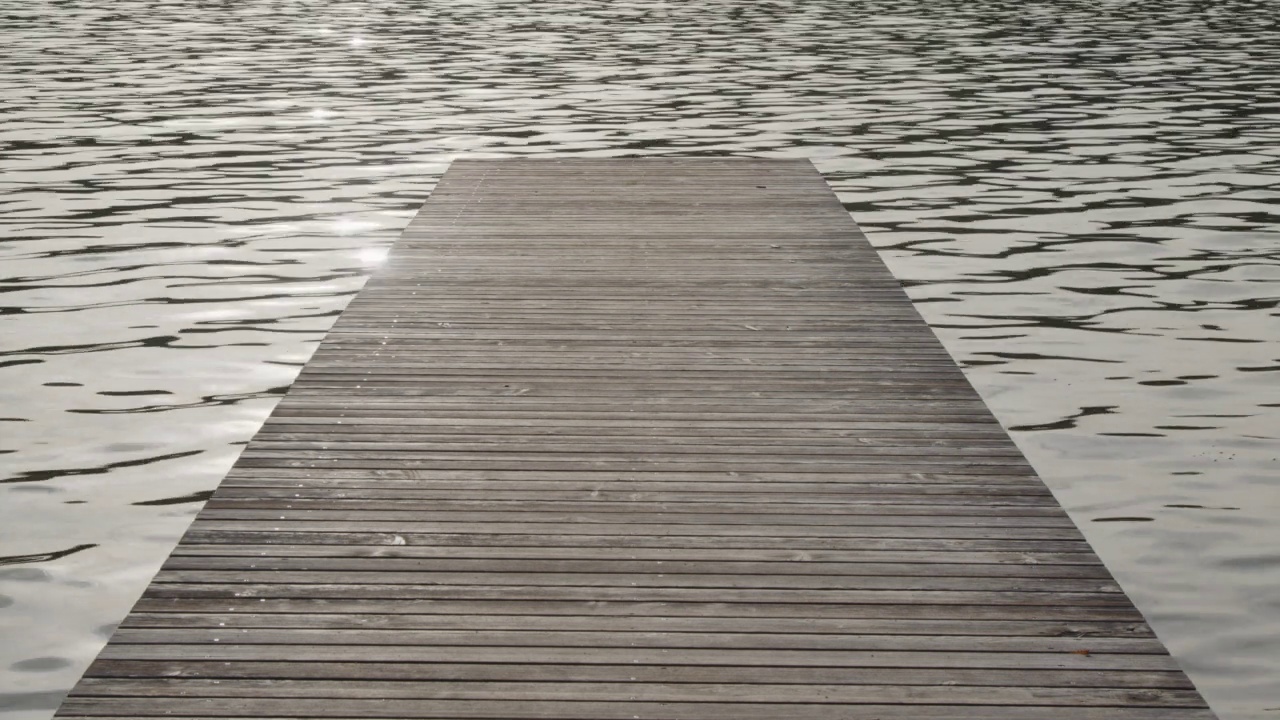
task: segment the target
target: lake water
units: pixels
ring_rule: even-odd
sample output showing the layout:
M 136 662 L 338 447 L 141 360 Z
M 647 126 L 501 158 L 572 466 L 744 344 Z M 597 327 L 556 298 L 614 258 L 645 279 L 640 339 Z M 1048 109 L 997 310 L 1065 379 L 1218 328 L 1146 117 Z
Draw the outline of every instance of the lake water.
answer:
M 455 156 L 741 155 L 813 158 L 982 394 L 1224 720 L 1280 718 L 1280 36 L 1280 4 L 1264 1 L 958 0 L 752 2 L 404 0 L 328 1 L 0 0 L 0 556 L 0 719 L 46 719 L 110 633 L 343 307 Z

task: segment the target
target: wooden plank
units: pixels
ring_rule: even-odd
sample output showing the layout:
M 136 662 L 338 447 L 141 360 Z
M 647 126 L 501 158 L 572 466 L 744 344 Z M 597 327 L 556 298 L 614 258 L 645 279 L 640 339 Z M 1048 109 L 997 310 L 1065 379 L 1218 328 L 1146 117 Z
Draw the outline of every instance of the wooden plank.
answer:
M 565 588 L 575 592 L 585 588 L 730 589 L 754 589 L 766 593 L 783 588 L 827 591 L 836 600 L 864 595 L 842 595 L 848 591 L 899 591 L 928 592 L 961 591 L 1013 593 L 1051 593 L 1057 596 L 1072 592 L 1102 597 L 1120 591 L 1117 586 L 1098 579 L 1069 577 L 1039 578 L 992 576 L 968 577 L 921 577 L 904 573 L 895 577 L 846 575 L 760 574 L 704 574 L 694 575 L 655 573 L 518 572 L 512 569 L 525 563 L 511 562 L 503 572 L 482 571 L 464 572 L 361 571 L 285 570 L 162 570 L 155 578 L 155 584 L 178 583 L 215 584 L 269 582 L 279 585 L 357 587 L 423 586 L 437 589 L 443 586 L 488 588 L 497 587 L 540 588 Z
M 1163 647 L 1152 638 L 1006 636 L 854 635 L 839 633 L 812 633 L 796 634 L 717 632 L 663 632 L 512 630 L 485 627 L 484 648 L 589 648 L 593 652 L 609 649 L 646 649 L 664 648 L 709 650 L 791 652 L 814 651 L 813 660 L 821 659 L 823 652 L 832 652 L 832 659 L 842 659 L 851 653 L 866 652 L 908 653 L 929 652 L 938 656 L 975 657 L 982 653 L 1069 654 L 1083 649 L 1100 658 L 1124 655 L 1152 656 L 1164 663 Z M 404 647 L 437 649 L 451 647 L 478 650 L 475 627 L 465 630 L 417 630 L 273 628 L 211 628 L 121 628 L 112 639 L 118 647 L 141 645 L 190 645 L 234 640 L 237 647 L 260 646 L 352 646 L 362 653 L 374 645 L 393 653 Z
M 1053 606 L 1062 604 L 1096 608 L 1124 608 L 1125 596 L 1110 590 L 1091 591 L 1086 589 L 1060 591 L 1004 590 L 993 581 L 994 589 L 964 590 L 916 588 L 884 588 L 859 590 L 814 588 L 785 589 L 746 587 L 662 587 L 599 584 L 587 585 L 555 585 L 487 584 L 483 582 L 433 583 L 409 583 L 309 582 L 273 581 L 269 576 L 254 584 L 252 577 L 221 582 L 183 582 L 175 579 L 151 584 L 144 597 L 157 598 L 181 598 L 334 599 L 341 600 L 370 599 L 436 600 L 463 599 L 477 602 L 496 600 L 634 602 L 728 603 L 851 604 L 884 605 L 888 604 Z
M 311 663 L 355 660 L 366 664 L 368 672 L 352 680 L 377 680 L 378 665 L 397 663 L 444 663 L 471 664 L 492 663 L 644 665 L 735 665 L 759 667 L 833 667 L 851 671 L 869 668 L 999 669 L 1131 671 L 1174 671 L 1178 667 L 1167 655 L 1102 653 L 1086 655 L 1069 652 L 944 652 L 936 650 L 905 651 L 750 648 L 653 648 L 519 645 L 507 646 L 452 645 L 448 646 L 307 644 L 238 644 L 231 642 L 233 633 L 225 633 L 216 644 L 211 635 L 205 643 L 160 644 L 110 643 L 99 657 L 112 660 L 170 660 L 284 662 Z
M 531 616 L 626 617 L 769 618 L 821 619 L 958 620 L 978 623 L 1040 621 L 1067 623 L 1059 635 L 1080 635 L 1073 624 L 1083 622 L 1111 622 L 1142 623 L 1141 615 L 1130 605 L 1087 606 L 1069 605 L 1007 605 L 915 603 L 815 603 L 755 602 L 751 598 L 729 602 L 716 598 L 647 601 L 617 600 L 606 602 L 564 599 L 460 598 L 359 598 L 293 597 L 273 598 L 244 596 L 203 598 L 186 596 L 157 597 L 153 594 L 143 597 L 135 607 L 138 613 L 198 613 L 214 615 L 229 612 L 254 615 L 302 613 L 364 615 L 371 614 L 406 615 L 468 614 L 481 626 L 489 615 L 517 614 Z
M 894 502 L 883 497 L 843 499 L 839 502 L 813 502 L 787 495 L 786 500 L 767 499 L 756 502 L 741 501 L 733 492 L 714 496 L 724 499 L 699 502 L 684 493 L 666 501 L 647 500 L 643 497 L 631 497 L 566 500 L 546 497 L 545 493 L 533 493 L 531 498 L 508 499 L 502 494 L 490 498 L 452 499 L 436 497 L 418 498 L 382 493 L 377 508 L 368 508 L 367 498 L 344 496 L 303 497 L 299 492 L 273 497 L 265 493 L 241 497 L 228 494 L 206 503 L 210 510 L 274 511 L 285 510 L 308 513 L 361 512 L 372 518 L 382 518 L 385 512 L 414 512 L 413 517 L 422 517 L 421 513 L 451 513 L 451 518 L 461 517 L 456 513 L 517 513 L 521 515 L 548 513 L 574 513 L 580 518 L 588 514 L 624 514 L 633 518 L 647 516 L 660 521 L 676 516 L 691 515 L 696 517 L 747 516 L 749 521 L 787 523 L 790 516 L 835 516 L 839 523 L 862 524 L 869 521 L 855 520 L 850 516 L 903 517 L 982 517 L 1051 519 L 1055 525 L 1065 525 L 1070 522 L 1061 510 L 1045 501 L 1043 496 L 1034 497 L 1035 502 L 1002 502 L 983 496 L 970 503 L 950 497 L 916 502 Z M 894 524 L 916 521 L 893 519 Z
M 439 664 L 390 665 L 379 672 L 379 679 L 394 681 L 466 680 L 474 683 L 519 680 L 540 682 L 573 680 L 577 682 L 622 681 L 641 683 L 701 682 L 768 683 L 804 686 L 819 684 L 843 684 L 851 688 L 866 684 L 909 686 L 1022 687 L 1098 687 L 1117 689 L 1192 689 L 1184 675 L 1176 671 L 1132 671 L 1118 673 L 1096 670 L 1001 670 L 986 668 L 976 670 L 915 668 L 908 674 L 897 668 L 862 668 L 855 674 L 839 668 L 799 667 L 616 665 L 491 664 L 469 665 Z M 165 661 L 98 660 L 85 675 L 92 678 L 172 678 L 178 676 L 212 679 L 348 680 L 369 672 L 365 664 L 353 662 L 312 663 L 274 662 Z
M 404 560 L 463 559 L 535 559 L 615 561 L 657 561 L 675 564 L 683 562 L 749 562 L 765 565 L 809 566 L 832 563 L 889 565 L 907 572 L 913 564 L 945 565 L 953 568 L 969 564 L 1028 567 L 1086 565 L 1101 577 L 1105 576 L 1095 555 L 1086 552 L 1060 553 L 953 551 L 916 550 L 912 551 L 863 550 L 843 551 L 802 551 L 779 549 L 715 549 L 572 547 L 399 546 L 391 549 L 385 546 L 347 544 L 331 546 L 268 544 L 210 545 L 185 543 L 175 549 L 166 568 L 184 558 L 226 558 L 244 556 L 277 561 L 289 558 L 346 558 Z
M 805 161 L 690 159 L 455 162 L 381 268 L 346 310 L 58 715 L 63 718 L 359 718 L 614 719 L 1209 720 L 1213 715 L 916 312 L 819 175 Z
M 478 482 L 422 479 L 420 487 L 367 487 L 377 482 L 357 479 L 302 489 L 286 478 L 239 478 L 216 498 L 217 507 L 230 507 L 245 503 L 276 503 L 296 500 L 302 508 L 308 503 L 358 502 L 368 506 L 368 500 L 386 500 L 389 506 L 435 500 L 445 503 L 484 503 L 613 502 L 633 501 L 664 506 L 697 507 L 701 504 L 730 502 L 744 507 L 759 506 L 782 508 L 801 505 L 815 509 L 830 506 L 858 511 L 883 506 L 895 507 L 905 513 L 918 506 L 926 506 L 926 510 L 947 508 L 994 514 L 1020 508 L 1050 514 L 1062 511 L 1054 505 L 1052 496 L 1016 484 L 941 486 L 933 484 L 858 483 L 852 487 L 831 488 L 834 483 L 724 482 L 691 482 L 685 487 L 676 482 L 619 483 L 620 487 L 601 487 L 604 481 L 494 481 L 491 488 L 477 487 Z
M 497 557 L 481 559 L 461 558 L 434 559 L 403 557 L 357 557 L 353 558 L 271 557 L 246 561 L 240 556 L 198 557 L 175 555 L 163 567 L 168 571 L 243 570 L 247 563 L 252 571 L 315 571 L 361 573 L 378 572 L 453 573 L 465 572 L 506 574 L 516 568 L 523 573 L 562 573 L 643 575 L 647 574 L 737 577 L 741 575 L 776 577 L 792 576 L 851 577 L 875 576 L 930 577 L 1090 578 L 1106 580 L 1106 575 L 1091 564 L 1022 563 L 992 564 L 937 562 L 858 563 L 796 562 L 641 560 L 614 558 L 599 560 L 520 558 Z
M 123 627 L 185 629 L 199 628 L 240 630 L 251 628 L 298 629 L 428 630 L 585 631 L 616 633 L 658 632 L 775 633 L 830 635 L 908 635 L 1145 638 L 1154 637 L 1149 628 L 1141 624 L 1112 621 L 1069 623 L 1046 621 L 988 621 L 935 619 L 931 620 L 822 618 L 783 618 L 628 616 L 536 615 L 415 614 L 249 613 L 137 613 L 132 614 Z
M 720 684 L 680 682 L 635 684 L 628 682 L 534 682 L 488 681 L 481 685 L 471 681 L 358 681 L 198 679 L 180 680 L 163 678 L 140 680 L 86 681 L 85 694 L 99 693 L 103 697 L 168 697 L 178 693 L 188 697 L 223 698 L 276 698 L 411 699 L 434 700 L 461 699 L 558 700 L 569 702 L 610 701 L 622 696 L 637 702 L 706 702 L 708 698 L 725 698 L 736 702 L 781 704 L 814 702 L 816 698 L 825 704 L 933 704 L 962 701 L 975 704 L 1023 706 L 1037 703 L 1109 707 L 1133 702 L 1131 690 L 1106 688 L 990 687 L 977 691 L 963 691 L 956 687 L 923 687 L 845 683 L 792 685 L 767 682 Z M 1200 707 L 1197 694 L 1185 690 L 1153 689 L 1143 696 L 1141 703 L 1148 707 Z
M 326 718 L 337 720 L 376 718 L 383 720 L 548 720 L 557 718 L 565 720 L 686 720 L 691 717 L 712 720 L 776 720 L 781 716 L 801 720 L 860 717 L 888 720 L 1062 720 L 1062 705 L 1006 706 L 955 704 L 945 706 L 703 702 L 696 703 L 642 702 L 628 699 L 612 702 L 585 701 L 477 700 L 389 700 L 171 697 L 149 698 L 80 697 L 70 696 L 60 712 L 66 718 L 112 717 L 165 717 L 171 720 L 192 720 L 212 718 Z M 1072 720 L 1211 720 L 1214 716 L 1204 708 L 1143 707 L 1137 699 L 1124 706 L 1092 707 L 1069 705 Z M 159 707 L 171 708 L 169 713 L 155 714 Z
M 291 532 L 402 533 L 404 537 L 450 534 L 529 537 L 543 537 L 557 544 L 562 542 L 595 543 L 611 537 L 622 543 L 629 537 L 679 540 L 693 547 L 731 545 L 737 540 L 754 538 L 767 539 L 776 546 L 856 547 L 867 538 L 906 539 L 994 539 L 1060 541 L 1078 541 L 1072 528 L 1041 528 L 945 525 L 915 527 L 902 524 L 852 527 L 848 524 L 810 525 L 761 525 L 750 522 L 708 525 L 694 520 L 684 523 L 603 522 L 578 525 L 573 515 L 563 515 L 525 522 L 479 519 L 475 521 L 362 520 L 350 519 L 289 520 L 275 516 L 252 519 L 224 519 L 215 515 L 218 511 L 212 510 L 201 528 L 210 531 Z

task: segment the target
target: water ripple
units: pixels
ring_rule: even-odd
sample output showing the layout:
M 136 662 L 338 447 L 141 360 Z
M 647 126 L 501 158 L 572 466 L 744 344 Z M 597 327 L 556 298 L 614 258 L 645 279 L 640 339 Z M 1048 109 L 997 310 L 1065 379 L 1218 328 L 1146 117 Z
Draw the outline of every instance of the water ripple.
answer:
M 46 719 L 188 521 L 454 156 L 742 155 L 813 158 L 970 378 L 1225 720 L 1258 720 L 1280 702 L 1280 570 L 1260 548 L 1280 545 L 1276 450 L 1280 237 L 1280 29 L 1272 0 L 1060 0 L 1030 4 L 1003 0 L 740 2 L 400 0 L 194 4 L 180 0 L 0 2 L 0 365 L 3 553 L 51 573 L 38 583 L 0 577 L 4 618 L 29 630 L 0 649 L 0 713 L 18 720 Z M 82 548 L 57 558 L 48 547 Z

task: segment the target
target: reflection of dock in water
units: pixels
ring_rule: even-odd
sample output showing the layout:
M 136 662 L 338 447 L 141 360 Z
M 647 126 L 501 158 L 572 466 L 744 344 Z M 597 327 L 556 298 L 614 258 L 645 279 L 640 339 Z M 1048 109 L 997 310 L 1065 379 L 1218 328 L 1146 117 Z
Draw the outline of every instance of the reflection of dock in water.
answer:
M 803 718 L 1201 720 L 1213 715 L 957 368 L 820 177 L 807 162 L 733 159 L 462 161 L 454 165 L 379 271 L 341 318 L 60 713 L 60 717 L 755 719 Z

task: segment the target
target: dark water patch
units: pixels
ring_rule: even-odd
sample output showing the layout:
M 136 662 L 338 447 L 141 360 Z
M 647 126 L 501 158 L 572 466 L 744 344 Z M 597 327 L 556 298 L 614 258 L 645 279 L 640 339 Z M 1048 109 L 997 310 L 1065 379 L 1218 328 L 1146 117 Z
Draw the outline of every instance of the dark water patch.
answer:
M 1092 406 L 1081 408 L 1080 412 L 1057 421 L 1038 424 L 1011 426 L 1008 430 L 1024 432 L 1067 429 L 1076 427 L 1078 421 L 1084 418 L 1115 413 L 1117 406 Z
M 151 405 L 133 408 L 117 409 L 98 409 L 72 408 L 64 411 L 73 414 L 98 415 L 142 414 L 174 411 L 178 410 L 236 405 L 248 401 L 284 396 L 290 386 L 278 386 L 258 392 L 203 396 L 200 400 L 188 403 L 180 403 L 164 405 Z
M 1177 340 L 1190 341 L 1198 341 L 1224 343 L 1254 344 L 1259 343 L 1265 343 L 1269 341 L 1261 339 L 1235 338 L 1223 338 L 1201 337 L 1178 337 Z
M 283 334 L 295 334 L 311 336 L 315 336 L 315 330 L 311 328 L 299 328 L 295 329 L 263 327 L 274 322 L 270 321 L 261 322 L 251 321 L 246 323 L 225 323 L 235 325 L 234 327 L 201 328 L 187 328 L 182 331 L 183 335 L 209 334 L 233 332 L 234 333 L 241 332 L 247 329 L 251 329 L 257 332 Z M 174 346 L 178 347 L 192 347 L 190 346 Z
M 266 342 L 247 342 L 199 345 L 195 344 L 178 344 L 179 336 L 159 336 L 137 340 L 68 345 L 31 347 L 10 352 L 0 351 L 0 355 L 11 354 L 31 354 L 54 355 L 80 354 L 106 352 L 138 348 L 201 349 L 208 349 L 228 347 L 264 347 L 270 344 Z
M 311 313 L 303 313 L 289 314 L 273 318 L 254 318 L 196 321 L 195 325 L 208 325 L 231 326 L 235 328 L 247 328 L 259 329 L 264 325 L 279 324 L 302 319 L 325 319 L 334 320 L 342 311 L 338 309 L 328 311 Z M 293 332 L 309 332 L 305 330 L 296 330 Z M 200 332 L 196 330 L 188 330 L 188 332 Z
M 141 396 L 164 395 L 172 395 L 172 392 L 163 390 L 138 390 L 136 391 L 99 391 L 95 394 L 99 395 L 113 397 L 128 397 Z
M 1153 297 L 1155 293 L 1149 292 L 1154 288 L 1150 285 L 1133 285 L 1128 286 L 1088 287 L 1081 287 L 1059 286 L 1061 290 L 1082 294 L 1091 295 L 1114 296 L 1124 296 L 1148 298 Z M 1134 292 L 1139 289 L 1148 292 Z
M 1051 355 L 1035 353 L 1024 353 L 996 352 L 990 352 L 976 353 L 979 355 L 987 355 L 1012 360 L 1059 360 L 1074 361 L 1096 363 L 1106 363 L 1119 364 L 1124 361 L 1098 358 L 1058 355 Z
M 82 387 L 85 385 L 83 383 L 73 382 L 47 382 L 42 385 L 48 387 Z
M 39 482 L 55 479 L 108 474 L 112 471 L 124 468 L 138 467 L 203 454 L 204 450 L 191 450 L 135 460 L 119 461 L 90 468 L 71 468 L 54 470 L 32 471 L 25 471 L 12 476 L 0 479 L 0 484 L 24 483 Z
M 56 560 L 97 546 L 97 544 L 80 544 L 67 549 L 56 551 L 23 555 L 0 556 L 0 566 L 45 562 Z
M 1103 320 L 1090 317 L 1044 317 L 1017 315 L 963 314 L 955 313 L 951 317 L 966 319 L 991 321 L 983 327 L 1002 328 L 1023 327 L 1042 330 L 1068 330 L 1123 335 L 1156 337 L 1160 334 L 1135 327 L 1117 327 L 1103 324 Z M 973 329 L 974 325 L 943 322 L 930 322 L 931 327 L 949 329 Z
M 1166 435 L 1161 433 L 1114 431 L 1116 432 L 1098 432 L 1096 435 L 1106 437 L 1166 437 Z
M 176 336 L 157 336 L 140 340 L 46 346 L 37 346 L 14 351 L 0 351 L 0 355 L 13 354 L 31 354 L 54 355 L 102 352 L 132 348 L 151 347 L 167 347 L 180 339 Z
M 1026 334 L 1007 334 L 1003 335 L 976 335 L 960 336 L 964 339 L 981 340 L 986 341 L 1025 338 Z
M 125 273 L 153 273 L 157 271 L 169 280 L 207 280 L 207 277 L 196 275 L 183 275 L 172 273 L 173 268 L 190 266 L 196 263 L 189 262 L 129 265 L 116 265 L 99 269 L 63 272 L 54 275 L 2 278 L 0 282 L 15 283 L 14 289 L 29 290 L 33 289 L 64 288 L 71 289 L 101 286 L 97 284 L 70 284 L 63 282 L 70 278 L 78 278 Z M 199 262 L 199 266 L 215 268 L 220 266 L 251 267 L 297 264 L 298 260 L 248 261 L 206 259 Z M 104 284 L 109 286 L 124 283 L 146 281 L 145 277 L 140 279 L 118 279 Z M 265 277 L 274 278 L 277 276 L 265 276 L 249 275 L 250 278 Z M 43 284 L 57 281 L 56 285 Z M 0 291 L 5 290 L 4 286 L 0 286 Z
M 73 662 L 66 658 L 45 656 L 33 658 L 16 662 L 11 665 L 9 669 L 20 672 L 44 672 L 62 669 L 70 666 Z
M 1090 521 L 1097 523 L 1122 522 L 1151 522 L 1155 519 L 1149 517 L 1139 516 L 1115 516 L 1111 517 L 1094 518 Z
M 158 305 L 174 306 L 189 305 L 225 305 L 227 301 L 226 297 L 205 298 L 195 297 L 157 296 L 125 301 L 111 301 L 80 305 L 61 305 L 26 309 L 24 315 L 62 314 L 82 312 L 86 310 L 99 310 L 111 308 L 134 308 Z M 349 297 L 355 293 L 344 291 L 317 293 L 266 293 L 260 294 L 238 293 L 235 298 L 236 302 L 248 304 L 254 301 L 286 300 L 293 301 L 303 297 L 316 297 L 328 299 Z M 292 319 L 296 317 L 322 317 L 337 316 L 338 310 L 311 315 L 285 315 L 278 318 L 263 318 L 263 321 Z M 160 325 L 148 324 L 126 326 L 130 329 L 158 329 Z M 210 283 L 216 285 L 227 285 L 236 284 L 229 281 Z
M 195 492 L 181 496 L 145 501 L 134 502 L 132 505 L 139 506 L 163 506 L 205 502 L 213 495 L 213 490 Z
M 45 362 L 43 359 L 32 359 L 23 359 L 4 361 L 0 361 L 0 369 L 24 365 L 37 364 Z

